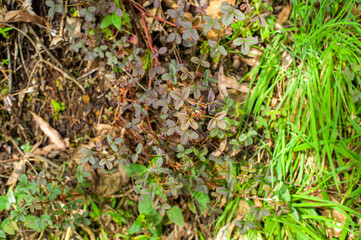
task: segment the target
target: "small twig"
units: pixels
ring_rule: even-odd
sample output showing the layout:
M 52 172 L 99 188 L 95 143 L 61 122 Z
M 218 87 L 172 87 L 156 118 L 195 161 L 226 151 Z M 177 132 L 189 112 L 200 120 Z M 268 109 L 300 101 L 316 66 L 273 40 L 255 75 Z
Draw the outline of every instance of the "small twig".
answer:
M 37 41 L 40 45 L 45 51 L 48 55 L 59 67 L 59 68 L 42 58 L 41 60 L 45 63 L 54 68 L 63 74 L 65 78 L 66 78 L 72 81 L 82 90 L 83 94 L 85 94 L 86 93 L 84 87 L 79 83 L 76 80 L 70 72 L 64 67 L 62 63 L 59 62 L 57 58 L 53 55 L 47 47 L 43 44 L 38 36 L 32 27 L 29 24 L 29 27 L 35 37 Z
M 72 81 L 73 82 L 82 90 L 83 94 L 85 94 L 86 93 L 84 88 L 79 82 L 66 72 L 66 70 L 61 70 L 63 69 L 59 68 L 53 64 L 48 61 L 44 60 L 46 59 L 41 59 L 40 61 L 46 64 L 47 64 L 61 73 L 62 73 L 64 77 Z
M 20 29 L 12 25 L 5 22 L 0 22 L 0 23 L 4 25 L 12 28 L 23 34 L 32 44 L 34 46 L 35 50 L 40 57 L 41 59 L 42 57 L 42 56 L 36 44 L 30 36 L 26 33 Z
M 62 39 L 63 36 L 63 32 L 65 24 L 64 24 L 66 16 L 67 18 L 68 8 L 68 1 L 65 1 L 65 11 L 64 16 L 63 14 L 60 24 L 59 35 Z
M 17 36 L 19 36 L 18 41 L 18 42 L 20 49 L 20 56 L 22 64 L 23 64 L 24 70 L 28 78 L 28 79 L 30 82 L 30 76 L 27 68 L 25 62 L 23 54 L 21 45 L 20 41 L 19 37 L 20 39 L 20 35 Z M 29 84 L 29 83 L 28 81 L 28 86 Z
M 8 76 L 9 84 L 9 93 L 11 93 L 12 89 L 13 76 L 12 72 L 11 55 L 11 48 L 9 46 L 9 41 L 10 40 L 6 39 L 6 43 L 8 47 L 7 48 L 7 52 L 8 64 L 9 78 Z
M 124 71 L 131 79 L 132 77 L 128 71 L 124 68 L 121 69 Z M 146 93 L 147 90 L 137 81 L 136 80 L 137 85 L 142 88 Z
M 168 24 L 175 27 L 177 26 L 173 23 L 163 19 L 156 16 L 154 16 L 150 14 L 140 7 L 138 3 L 134 2 L 135 1 L 128 0 L 134 7 L 142 13 L 157 20 Z
M 126 192 L 121 194 L 116 194 L 109 197 L 111 198 L 120 198 L 128 196 L 128 195 L 134 191 L 133 188 L 131 189 Z
M 39 160 L 43 162 L 45 162 L 50 165 L 58 169 L 60 169 L 60 165 L 59 167 L 58 165 L 54 163 L 50 160 L 42 156 L 37 155 L 33 153 L 29 153 L 25 154 L 32 158 L 29 159 L 29 161 L 35 161 Z
M 36 44 L 31 38 L 31 37 L 20 29 L 10 24 L 4 22 L 0 22 L 0 23 L 12 28 L 23 34 L 31 42 L 40 58 L 40 62 L 41 61 L 45 63 L 54 68 L 60 72 L 63 73 L 64 77 L 74 82 L 82 91 L 85 95 L 85 90 L 83 86 L 80 85 L 68 70 L 65 69 L 65 68 L 55 57 L 41 41 L 35 32 L 33 28 L 29 25 L 29 27 L 38 42 L 41 46 L 47 53 L 49 56 L 59 67 L 57 67 L 43 58 Z
M 23 157 L 25 157 L 25 154 L 24 153 L 19 147 L 15 141 L 11 136 L 5 136 L 5 139 L 8 138 L 14 146 Z
M 76 77 L 76 81 L 79 81 L 85 78 L 86 78 L 95 72 L 99 70 L 99 67 L 95 68 L 88 72 L 77 78 Z

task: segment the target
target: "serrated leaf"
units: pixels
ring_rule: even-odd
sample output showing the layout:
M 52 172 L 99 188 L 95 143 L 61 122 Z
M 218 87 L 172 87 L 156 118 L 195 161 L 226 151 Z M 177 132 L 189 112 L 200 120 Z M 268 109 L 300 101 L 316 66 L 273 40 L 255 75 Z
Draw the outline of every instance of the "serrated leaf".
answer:
M 246 140 L 247 139 L 247 135 L 245 134 L 241 134 L 238 139 L 238 141 L 242 142 Z
M 227 189 L 223 187 L 218 187 L 216 190 L 217 193 L 223 195 L 227 195 L 229 193 L 228 189 Z
M 192 57 L 191 60 L 193 63 L 198 64 L 200 63 L 200 59 L 197 57 Z
M 190 118 L 189 120 L 190 124 L 191 127 L 196 130 L 198 128 L 198 124 L 197 123 L 194 119 Z
M 190 87 L 186 87 L 186 88 L 182 90 L 182 99 L 184 100 L 188 99 L 189 95 L 191 90 Z
M 300 219 L 299 220 L 299 215 L 297 210 L 295 209 L 297 208 L 292 207 L 290 213 L 291 216 L 295 219 L 296 223 L 298 223 Z
M 212 40 L 208 40 L 208 45 L 212 48 L 216 48 L 218 44 L 217 43 L 217 42 Z
M 218 46 L 218 49 L 219 53 L 223 55 L 223 56 L 227 56 L 228 53 L 227 53 L 226 49 L 222 46 Z
M 142 230 L 143 226 L 142 221 L 144 221 L 144 215 L 142 214 L 137 217 L 136 221 L 134 221 L 130 228 L 127 231 L 130 235 L 138 233 Z
M 163 158 L 162 157 L 158 157 L 157 162 L 156 160 L 156 165 L 158 168 L 162 167 L 163 163 Z
M 143 148 L 143 144 L 141 143 L 139 143 L 136 148 L 136 153 L 140 154 Z

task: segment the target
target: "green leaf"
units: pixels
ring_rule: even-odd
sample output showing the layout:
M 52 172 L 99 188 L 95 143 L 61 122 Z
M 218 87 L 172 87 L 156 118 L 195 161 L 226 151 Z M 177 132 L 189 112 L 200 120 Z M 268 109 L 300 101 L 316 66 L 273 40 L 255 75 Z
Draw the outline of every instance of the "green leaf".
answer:
M 154 226 L 156 226 L 161 223 L 161 222 L 163 218 L 159 213 L 158 211 L 154 211 L 156 212 L 151 212 L 150 214 L 145 217 L 147 217 L 147 221 Z
M 2 230 L 0 230 L 0 238 L 6 239 L 6 235 L 4 231 Z
M 42 230 L 38 225 L 38 223 L 40 219 L 40 218 L 37 217 L 33 215 L 27 215 L 26 218 L 25 223 L 24 221 L 24 226 L 31 229 L 38 231 L 36 232 L 41 232 Z
M 146 167 L 142 165 L 138 164 L 131 163 L 129 166 L 123 166 L 127 174 L 127 175 L 132 176 L 134 172 L 139 174 L 146 170 Z
M 8 196 L 8 201 L 9 205 L 16 203 L 16 201 L 14 193 L 12 189 L 12 187 L 10 187 L 8 191 L 7 198 Z
M 120 17 L 114 12 L 111 16 L 113 25 L 119 30 L 121 30 L 121 17 Z
M 140 214 L 150 214 L 152 212 L 156 212 L 156 208 L 155 210 L 152 206 L 152 203 L 147 196 L 145 199 L 145 202 L 139 201 L 138 204 L 138 210 Z
M 181 209 L 177 206 L 175 206 L 173 207 L 167 211 L 167 214 L 169 218 L 169 220 L 176 224 L 180 226 L 184 226 L 184 218 Z
M 192 213 L 196 214 L 196 210 L 195 206 L 193 202 L 190 202 L 189 205 L 189 209 L 190 209 Z
M 291 200 L 289 191 L 286 185 L 282 182 L 281 181 L 281 185 L 278 192 L 279 192 L 281 200 L 283 200 L 287 202 L 289 202 Z
M 3 210 L 7 209 L 5 210 L 8 210 L 9 209 L 8 204 L 8 197 L 6 196 L 0 196 L 0 211 Z
M 139 233 L 142 229 L 142 221 L 146 220 L 145 219 L 145 216 L 142 214 L 140 214 L 137 218 L 135 222 L 132 225 L 127 231 L 130 235 L 137 233 Z
M 16 223 L 15 222 L 11 222 L 10 218 L 9 217 L 7 218 L 1 222 L 0 227 L 4 232 L 8 234 L 13 235 L 15 234 L 15 230 L 18 230 L 18 227 Z
M 247 135 L 245 134 L 241 134 L 238 139 L 238 141 L 242 142 L 246 140 L 247 139 Z
M 297 211 L 293 206 L 291 209 L 290 215 L 295 219 L 298 224 L 299 221 L 299 215 Z
M 208 195 L 203 193 L 202 191 L 199 192 L 194 195 L 194 197 L 198 203 L 199 204 L 199 208 L 202 213 L 204 213 L 208 208 L 207 204 L 210 203 L 210 199 Z
M 93 219 L 97 220 L 98 218 L 101 214 L 101 213 L 98 206 L 94 203 L 94 201 L 91 202 L 91 203 L 93 211 L 90 215 Z

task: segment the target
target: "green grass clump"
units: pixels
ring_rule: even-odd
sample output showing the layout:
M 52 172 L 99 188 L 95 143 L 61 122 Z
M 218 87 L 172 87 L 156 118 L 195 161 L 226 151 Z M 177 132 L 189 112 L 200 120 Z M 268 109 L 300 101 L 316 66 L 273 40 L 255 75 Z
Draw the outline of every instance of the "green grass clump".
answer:
M 361 41 L 360 43 L 361 30 L 358 17 L 350 11 L 355 5 L 355 1 L 343 1 L 331 6 L 330 1 L 323 1 L 317 6 L 315 1 L 293 1 L 293 8 L 290 18 L 294 26 L 274 32 L 271 42 L 266 48 L 258 66 L 253 72 L 251 83 L 255 92 L 249 94 L 244 107 L 247 116 L 255 115 L 258 120 L 264 120 L 265 113 L 274 114 L 264 130 L 271 133 L 269 144 L 271 148 L 264 144 L 264 149 L 269 149 L 272 180 L 272 187 L 278 182 L 286 183 L 287 189 L 292 193 L 290 202 L 291 214 L 287 215 L 268 217 L 263 226 L 263 230 L 250 231 L 248 236 L 255 240 L 258 234 L 270 239 L 350 239 L 359 235 L 358 221 L 361 215 L 357 210 L 360 206 L 356 200 L 360 198 L 361 191 L 359 185 L 361 173 L 360 163 L 360 138 L 361 134 L 360 119 L 361 108 L 360 93 L 360 71 Z M 293 62 L 286 68 L 281 55 L 287 53 Z M 237 204 L 235 200 L 226 204 L 226 210 Z M 321 206 L 328 210 L 321 214 Z M 270 103 L 278 99 L 275 107 Z M 227 222 L 220 219 L 218 224 Z

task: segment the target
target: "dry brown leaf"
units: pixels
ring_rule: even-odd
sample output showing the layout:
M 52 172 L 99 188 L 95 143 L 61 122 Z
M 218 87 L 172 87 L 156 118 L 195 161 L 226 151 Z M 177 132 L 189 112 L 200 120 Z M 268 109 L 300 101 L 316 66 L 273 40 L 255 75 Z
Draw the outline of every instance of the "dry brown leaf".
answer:
M 259 62 L 259 58 L 241 58 L 242 61 L 248 65 L 254 67 L 258 66 Z
M 233 5 L 235 4 L 235 0 L 211 0 L 207 9 L 206 10 L 207 15 L 212 17 L 213 18 L 220 18 L 221 14 L 220 10 L 219 10 L 222 4 L 222 2 L 227 2 L 231 5 Z
M 263 51 L 259 49 L 252 47 L 251 46 L 248 56 L 251 57 L 261 57 L 263 55 Z
M 22 22 L 40 24 L 38 25 L 48 26 L 48 25 L 44 18 L 41 17 L 37 15 L 33 15 L 30 13 L 24 10 L 14 10 L 6 13 L 5 18 L 5 22 L 10 23 Z
M 6 181 L 6 185 L 12 185 L 16 184 L 17 181 L 20 176 L 25 173 L 25 160 L 21 160 L 18 162 L 14 162 L 14 169 L 9 178 L 7 182 Z
M 5 15 L 7 11 L 7 10 L 6 6 L 0 6 L 0 22 L 3 22 L 4 20 Z
M 96 130 L 97 134 L 97 136 L 104 135 L 106 135 L 114 131 L 112 130 L 115 130 L 115 127 L 109 124 L 105 124 L 99 123 L 95 125 L 94 128 Z
M 293 60 L 292 55 L 286 51 L 283 51 L 281 54 L 281 59 L 283 68 L 287 69 L 289 67 Z
M 84 170 L 91 173 L 90 181 L 92 185 L 92 191 L 105 197 L 111 196 L 119 190 L 123 186 L 129 182 L 129 178 L 124 169 L 120 164 L 118 170 L 115 174 L 105 173 L 101 171 L 96 172 L 92 169 L 88 163 L 84 164 L 81 163 L 80 160 L 83 155 L 81 151 L 82 148 L 86 148 L 90 149 L 96 146 L 97 143 L 103 141 L 106 135 L 102 135 L 94 138 L 90 140 L 87 144 L 82 144 L 78 146 L 78 147 L 72 155 L 71 159 L 68 163 L 70 168 L 75 169 L 78 165 L 82 165 Z M 103 131 L 103 133 L 107 133 L 106 130 L 111 131 L 114 129 L 104 124 L 99 126 L 98 125 L 98 130 Z
M 288 19 L 290 15 L 292 9 L 292 5 L 286 5 L 281 11 L 278 16 L 278 21 L 283 25 Z
M 220 144 L 219 149 L 216 150 L 211 153 L 211 155 L 215 156 L 216 157 L 220 157 L 221 155 L 224 151 L 227 145 L 227 136 Z
M 283 29 L 282 25 L 277 22 L 275 22 L 274 25 L 275 30 L 282 30 Z
M 126 185 L 129 181 L 129 177 L 124 169 L 122 165 L 119 165 L 118 170 L 116 173 L 105 173 L 100 170 L 98 171 L 99 177 L 99 178 L 96 182 L 95 188 L 93 190 L 94 192 L 103 196 L 104 197 L 109 197 L 118 191 L 119 191 L 122 186 Z
M 57 145 L 55 144 L 50 144 L 42 148 L 39 148 L 35 146 L 32 148 L 31 153 L 33 153 L 37 155 L 44 156 L 45 156 L 50 159 L 55 157 L 55 156 L 59 154 L 59 149 Z M 69 138 L 65 138 L 64 140 L 66 147 L 69 147 L 70 145 Z M 40 141 L 39 146 L 41 143 Z
M 218 80 L 218 87 L 220 94 L 221 99 L 223 100 L 228 96 L 227 87 L 226 88 L 224 81 L 225 83 L 225 79 L 224 70 L 223 63 L 221 63 L 221 66 L 220 66 L 217 78 Z
M 222 83 L 228 88 L 230 88 L 240 92 L 247 93 L 248 93 L 249 90 L 248 83 L 239 83 L 235 77 L 233 76 L 227 76 L 223 75 Z
M 216 240 L 227 240 L 228 238 L 227 239 L 227 234 L 229 229 L 229 225 L 231 224 L 228 224 L 226 225 L 219 230 L 215 239 Z
M 43 131 L 45 135 L 49 137 L 50 139 L 58 148 L 62 149 L 66 148 L 66 145 L 64 140 L 57 130 L 56 130 L 50 126 L 50 124 L 34 113 L 30 111 L 29 111 L 34 118 L 36 123 L 40 126 L 41 130 Z
M 275 108 L 278 102 L 278 99 L 276 98 L 272 98 L 271 103 L 270 105 L 272 109 Z
M 178 4 L 176 2 L 178 1 L 174 0 L 163 0 L 163 1 L 168 8 L 173 8 L 171 9 L 177 10 L 178 8 Z
M 243 219 L 245 216 L 249 211 L 250 207 L 246 200 L 240 200 L 238 204 L 237 209 L 235 211 L 235 218 Z

